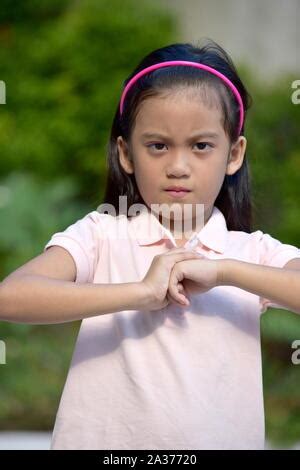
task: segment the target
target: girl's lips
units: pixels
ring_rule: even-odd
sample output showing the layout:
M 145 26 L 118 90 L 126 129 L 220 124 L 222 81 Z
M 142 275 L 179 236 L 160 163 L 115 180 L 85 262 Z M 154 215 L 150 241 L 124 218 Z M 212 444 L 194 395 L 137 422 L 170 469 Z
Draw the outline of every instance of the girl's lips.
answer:
M 190 193 L 190 191 L 177 191 L 167 190 L 165 191 L 173 197 L 177 198 L 181 198 Z

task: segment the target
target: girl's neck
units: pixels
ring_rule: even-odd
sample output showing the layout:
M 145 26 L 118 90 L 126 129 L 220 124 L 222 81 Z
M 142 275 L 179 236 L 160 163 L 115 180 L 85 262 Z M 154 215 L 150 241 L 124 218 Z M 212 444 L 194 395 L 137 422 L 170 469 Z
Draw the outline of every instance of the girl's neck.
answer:
M 192 220 L 186 219 L 184 223 L 184 221 L 180 221 L 176 223 L 173 219 L 164 218 L 160 212 L 159 214 L 159 223 L 169 230 L 172 234 L 178 246 L 182 246 L 189 240 L 193 233 L 197 233 L 202 229 L 209 219 L 212 213 L 213 207 L 210 207 L 208 212 L 204 211 L 204 221 L 200 221 L 193 218 Z M 185 228 L 188 227 L 188 229 Z

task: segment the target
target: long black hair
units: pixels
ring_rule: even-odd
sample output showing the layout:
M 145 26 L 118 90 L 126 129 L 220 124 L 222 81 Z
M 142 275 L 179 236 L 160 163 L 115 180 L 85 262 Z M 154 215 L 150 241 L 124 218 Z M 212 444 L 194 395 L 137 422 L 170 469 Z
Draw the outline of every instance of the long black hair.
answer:
M 107 158 L 108 170 L 105 193 L 103 202 L 113 205 L 118 216 L 119 212 L 119 196 L 127 196 L 127 206 L 137 203 L 145 204 L 138 189 L 134 174 L 127 174 L 120 164 L 117 145 L 117 137 L 122 136 L 130 148 L 130 139 L 135 120 L 140 104 L 150 96 L 156 96 L 164 90 L 181 86 L 208 86 L 216 91 L 222 110 L 224 129 L 232 145 L 238 138 L 239 108 L 237 101 L 230 89 L 216 76 L 202 69 L 190 67 L 173 66 L 160 68 L 144 75 L 129 90 L 126 96 L 122 116 L 120 116 L 119 103 L 113 121 L 109 141 L 107 145 Z M 190 43 L 176 43 L 154 50 L 143 59 L 124 82 L 124 88 L 132 77 L 144 68 L 157 63 L 172 60 L 184 60 L 198 62 L 212 67 L 225 75 L 237 88 L 244 104 L 245 118 L 252 99 L 242 82 L 231 59 L 224 49 L 211 39 L 206 39 L 206 43 L 199 47 Z M 245 154 L 242 166 L 232 175 L 226 175 L 219 193 L 214 203 L 224 215 L 228 230 L 240 230 L 251 233 L 252 229 L 252 205 L 250 191 L 250 174 L 247 159 Z M 244 135 L 244 123 L 240 133 Z

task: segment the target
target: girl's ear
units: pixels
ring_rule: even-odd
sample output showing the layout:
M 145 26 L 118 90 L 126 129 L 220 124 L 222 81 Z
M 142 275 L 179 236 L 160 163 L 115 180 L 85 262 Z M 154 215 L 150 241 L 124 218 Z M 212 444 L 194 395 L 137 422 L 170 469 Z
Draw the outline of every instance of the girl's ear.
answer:
M 133 162 L 130 155 L 128 145 L 126 141 L 124 140 L 122 136 L 118 136 L 117 139 L 117 145 L 120 164 L 126 173 L 132 174 L 134 171 Z
M 228 158 L 226 172 L 226 174 L 231 175 L 238 171 L 241 166 L 242 166 L 246 149 L 247 144 L 247 140 L 244 136 L 240 136 L 235 143 L 231 146 L 230 151 Z

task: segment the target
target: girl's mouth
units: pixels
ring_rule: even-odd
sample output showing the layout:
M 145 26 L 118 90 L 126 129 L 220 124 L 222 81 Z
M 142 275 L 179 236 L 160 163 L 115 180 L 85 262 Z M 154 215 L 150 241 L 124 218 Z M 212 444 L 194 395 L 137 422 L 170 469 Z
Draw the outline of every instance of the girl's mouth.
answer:
M 175 198 L 181 198 L 187 195 L 190 191 L 181 191 L 183 190 L 178 191 L 170 190 L 166 190 L 167 193 L 171 196 Z

